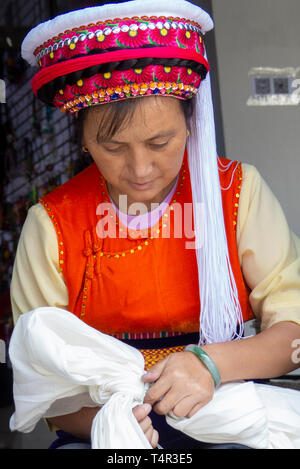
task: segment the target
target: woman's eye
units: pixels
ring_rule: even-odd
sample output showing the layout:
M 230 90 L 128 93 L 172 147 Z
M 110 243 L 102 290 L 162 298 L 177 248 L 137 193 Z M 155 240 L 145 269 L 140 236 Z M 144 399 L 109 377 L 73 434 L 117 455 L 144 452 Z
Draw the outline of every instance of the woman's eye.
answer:
M 164 148 L 166 145 L 167 147 L 168 142 L 163 142 L 165 143 L 155 144 L 151 144 L 151 146 L 154 150 L 156 149 L 158 150 Z
M 106 146 L 104 146 L 104 149 L 109 152 L 116 153 L 120 151 L 121 151 L 122 148 L 120 147 L 116 147 L 110 146 L 112 147 Z
M 111 153 L 117 153 L 122 151 L 123 150 L 123 146 L 118 146 L 107 144 L 108 145 L 103 145 L 104 150 Z M 161 149 L 162 149 L 167 146 L 169 142 L 167 141 L 168 142 L 158 143 L 151 143 L 150 146 L 151 149 L 159 151 Z

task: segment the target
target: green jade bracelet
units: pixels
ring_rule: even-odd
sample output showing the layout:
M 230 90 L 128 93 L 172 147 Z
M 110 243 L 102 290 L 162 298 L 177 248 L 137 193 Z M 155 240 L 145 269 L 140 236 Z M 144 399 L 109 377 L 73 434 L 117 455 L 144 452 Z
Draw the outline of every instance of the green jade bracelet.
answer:
M 203 363 L 207 368 L 212 376 L 214 383 L 216 389 L 220 384 L 221 380 L 220 374 L 217 367 L 214 362 L 208 354 L 200 347 L 196 345 L 187 345 L 189 346 L 185 347 L 184 351 L 189 351 L 195 354 Z

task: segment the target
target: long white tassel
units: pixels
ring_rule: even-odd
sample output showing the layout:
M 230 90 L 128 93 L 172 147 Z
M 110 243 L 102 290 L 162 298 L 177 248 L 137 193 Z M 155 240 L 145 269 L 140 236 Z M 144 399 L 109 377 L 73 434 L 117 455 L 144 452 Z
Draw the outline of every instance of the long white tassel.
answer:
M 244 324 L 236 285 L 230 262 L 224 221 L 220 183 L 218 171 L 215 127 L 210 78 L 208 73 L 206 78 L 201 84 L 196 100 L 195 112 L 191 124 L 191 136 L 188 140 L 188 158 L 190 171 L 193 202 L 194 225 L 196 240 L 196 253 L 198 266 L 199 288 L 201 305 L 200 322 L 200 337 L 199 344 L 203 345 L 207 343 L 222 342 L 242 338 Z

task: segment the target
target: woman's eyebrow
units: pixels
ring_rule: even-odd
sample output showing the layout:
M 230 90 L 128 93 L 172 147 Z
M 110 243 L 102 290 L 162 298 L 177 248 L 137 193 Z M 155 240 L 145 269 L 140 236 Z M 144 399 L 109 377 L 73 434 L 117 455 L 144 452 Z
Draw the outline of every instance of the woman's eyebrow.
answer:
M 144 141 L 146 142 L 150 142 L 157 139 L 162 138 L 173 136 L 177 133 L 176 132 L 175 130 L 169 130 L 171 131 L 162 132 Z M 101 142 L 104 143 L 118 144 L 120 145 L 124 144 L 128 144 L 128 142 L 123 142 L 115 140 L 109 139 L 102 139 Z
M 175 130 L 169 130 L 171 131 L 162 132 L 146 140 L 147 142 L 155 140 L 161 138 L 173 136 L 177 133 L 176 132 Z

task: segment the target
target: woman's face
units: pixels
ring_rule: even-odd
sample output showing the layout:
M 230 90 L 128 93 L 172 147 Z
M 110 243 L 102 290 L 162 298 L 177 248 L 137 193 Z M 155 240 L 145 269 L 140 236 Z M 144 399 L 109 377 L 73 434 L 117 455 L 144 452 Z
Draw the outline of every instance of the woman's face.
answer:
M 88 149 L 98 168 L 107 182 L 108 191 L 117 206 L 119 206 L 119 195 L 127 195 L 127 202 L 128 210 L 131 203 L 140 202 L 144 203 L 148 210 L 151 210 L 151 203 L 161 203 L 173 187 L 183 161 L 187 135 L 187 128 L 184 114 L 178 100 L 170 97 L 148 97 L 139 99 L 131 121 L 122 125 L 112 138 L 97 140 L 99 125 L 105 111 L 104 106 L 97 106 L 90 108 L 84 121 L 83 134 L 83 143 Z M 137 186 L 143 184 L 147 186 Z

